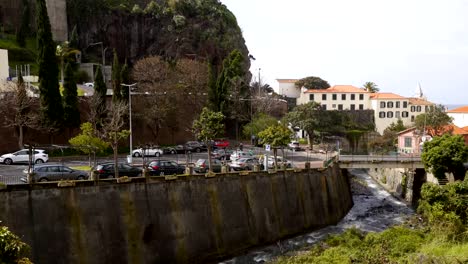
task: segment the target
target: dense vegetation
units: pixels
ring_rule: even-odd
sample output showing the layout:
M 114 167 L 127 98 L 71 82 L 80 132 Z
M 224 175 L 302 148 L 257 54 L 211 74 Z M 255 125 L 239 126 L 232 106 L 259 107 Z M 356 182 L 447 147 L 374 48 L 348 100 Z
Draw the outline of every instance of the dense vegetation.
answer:
M 357 229 L 349 229 L 343 234 L 331 236 L 311 248 L 307 253 L 297 256 L 280 258 L 277 263 L 297 264 L 302 263 L 468 263 L 468 175 L 462 182 L 460 181 L 443 186 L 428 183 L 424 184 L 421 193 L 421 198 L 418 209 L 419 216 L 404 225 L 394 227 L 380 233 L 365 233 Z

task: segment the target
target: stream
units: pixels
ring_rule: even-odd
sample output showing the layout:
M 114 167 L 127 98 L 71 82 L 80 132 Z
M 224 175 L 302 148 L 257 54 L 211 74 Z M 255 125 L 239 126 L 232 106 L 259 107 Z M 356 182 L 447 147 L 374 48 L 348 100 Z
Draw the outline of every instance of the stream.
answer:
M 275 244 L 259 247 L 248 252 L 244 255 L 235 257 L 218 263 L 221 264 L 245 264 L 266 263 L 276 259 L 277 257 L 287 255 L 293 255 L 305 250 L 325 238 L 330 234 L 338 234 L 349 228 L 354 227 L 367 232 L 380 232 L 392 226 L 397 225 L 402 223 L 414 214 L 414 210 L 390 194 L 378 184 L 363 170 L 354 169 L 349 171 L 355 178 L 350 180 L 354 205 L 345 217 L 336 225 L 327 227 L 305 234 L 279 241 Z

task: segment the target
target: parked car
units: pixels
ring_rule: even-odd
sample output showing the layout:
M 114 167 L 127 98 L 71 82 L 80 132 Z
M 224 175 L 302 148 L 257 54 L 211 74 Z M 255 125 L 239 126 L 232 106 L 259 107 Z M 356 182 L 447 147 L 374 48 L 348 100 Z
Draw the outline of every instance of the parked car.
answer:
M 196 163 L 194 169 L 195 172 L 202 173 L 206 173 L 209 169 L 210 168 L 208 159 L 199 159 Z M 221 172 L 221 170 L 222 164 L 220 160 L 216 159 L 212 159 L 212 171 L 215 172 Z
M 144 152 L 145 156 L 151 156 L 160 157 L 164 153 L 162 149 L 154 147 L 150 148 L 148 148 L 144 149 Z M 139 148 L 132 151 L 132 156 L 137 157 L 142 157 L 143 155 L 143 148 Z
M 92 88 L 94 88 L 94 83 L 92 82 L 87 82 L 89 83 L 84 83 L 85 86 Z
M 280 156 L 278 156 L 277 159 L 277 166 L 279 167 L 282 165 L 280 164 L 285 164 L 287 168 L 292 168 L 292 164 L 291 161 L 284 159 Z M 274 158 L 273 156 L 269 156 L 268 159 L 268 168 L 274 168 Z M 260 163 L 263 164 L 264 164 L 264 157 L 261 157 L 259 160 Z
M 29 153 L 30 153 L 28 149 L 23 149 L 12 153 L 5 154 L 1 156 L 0 157 L 0 163 L 5 163 L 3 164 L 10 165 L 16 163 L 29 163 Z M 32 159 L 36 165 L 37 164 L 48 162 L 49 157 L 45 150 L 39 149 L 34 149 L 32 157 Z
M 295 151 L 299 151 L 302 150 L 298 141 L 293 141 L 288 144 L 288 148 Z
M 254 158 L 253 152 L 252 154 L 251 152 L 236 150 L 238 151 L 235 151 L 231 154 L 230 159 L 233 161 L 243 158 Z
M 88 179 L 88 172 L 80 170 L 75 170 L 66 166 L 59 164 L 43 164 L 37 165 L 32 169 L 33 180 L 41 182 L 48 181 L 71 180 L 83 180 Z M 25 176 L 21 178 L 21 181 L 27 182 L 28 169 L 24 169 L 23 173 Z
M 216 148 L 226 148 L 230 146 L 230 142 L 228 140 L 224 139 L 215 139 L 213 143 L 213 146 Z
M 104 164 L 99 164 L 92 169 L 92 171 L 98 175 L 99 175 L 99 178 L 114 178 L 115 174 L 114 163 L 102 163 Z M 137 177 L 142 176 L 142 172 L 141 168 L 134 167 L 128 164 L 118 164 L 118 169 L 119 177 L 125 176 L 132 177 Z
M 207 151 L 207 147 L 204 143 L 196 141 L 187 141 L 184 145 L 186 149 L 192 152 L 196 152 L 198 153 L 202 151 Z
M 231 154 L 234 152 L 231 150 L 221 149 L 217 149 L 212 152 L 211 153 L 212 158 L 220 160 L 230 160 Z
M 261 164 L 259 163 L 258 159 L 251 157 L 253 158 L 241 158 L 237 160 L 231 162 L 230 166 L 234 171 L 247 170 L 253 170 L 254 165 L 260 165 L 260 168 L 262 168 Z
M 178 153 L 176 147 L 168 146 L 170 147 L 163 147 L 163 154 L 174 154 Z
M 173 161 L 165 160 L 152 160 L 148 165 L 148 171 L 150 175 L 155 176 L 171 175 L 176 174 L 183 174 L 185 171 L 185 167 Z

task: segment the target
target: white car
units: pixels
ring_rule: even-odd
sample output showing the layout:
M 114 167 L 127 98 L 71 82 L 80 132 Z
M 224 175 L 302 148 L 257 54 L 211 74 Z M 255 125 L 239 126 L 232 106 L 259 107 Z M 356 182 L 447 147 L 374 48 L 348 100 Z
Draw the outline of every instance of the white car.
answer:
M 284 159 L 280 156 L 277 156 L 277 166 L 280 167 L 283 163 L 285 164 L 287 168 L 292 168 L 292 164 L 291 161 Z M 274 166 L 274 158 L 273 156 L 269 156 L 268 159 L 268 168 L 273 168 Z M 264 164 L 263 157 L 261 157 L 259 162 L 262 164 Z
M 254 155 L 250 152 L 237 150 L 232 153 L 230 157 L 231 160 L 234 161 L 238 160 L 242 158 L 254 158 Z
M 0 163 L 5 163 L 3 164 L 10 165 L 16 163 L 29 163 L 29 150 L 27 149 L 23 149 L 12 153 L 5 154 L 1 156 L 0 157 Z M 49 154 L 45 153 L 45 150 L 39 149 L 34 149 L 32 156 L 32 160 L 37 164 L 48 162 L 48 155 Z
M 94 88 L 94 83 L 90 82 L 88 83 L 84 83 L 85 86 L 92 88 Z
M 163 150 L 159 148 L 147 148 L 144 153 L 146 157 L 147 156 L 152 156 L 159 157 L 163 155 Z M 132 156 L 135 157 L 142 157 L 143 155 L 143 149 L 141 148 L 139 148 L 132 151 Z

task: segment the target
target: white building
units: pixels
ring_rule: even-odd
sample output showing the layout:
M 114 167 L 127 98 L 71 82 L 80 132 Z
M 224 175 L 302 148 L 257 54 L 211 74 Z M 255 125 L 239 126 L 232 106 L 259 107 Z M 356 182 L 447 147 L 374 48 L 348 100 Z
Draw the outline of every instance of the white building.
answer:
M 295 86 L 295 82 L 299 80 L 297 79 L 277 79 L 277 80 L 279 84 L 277 93 L 280 95 L 283 95 L 290 98 L 299 98 L 301 89 L 300 89 Z
M 453 118 L 453 122 L 452 123 L 458 127 L 463 128 L 468 126 L 468 106 L 465 106 L 447 111 L 447 115 Z
M 350 85 L 336 85 L 326 89 L 302 89 L 299 97 L 296 104 L 305 104 L 309 102 L 314 101 L 322 105 L 322 108 L 326 110 L 367 110 L 371 109 L 369 97 L 371 94 L 363 89 Z
M 9 76 L 9 71 L 8 54 L 8 50 L 2 49 L 0 49 L 0 82 L 5 82 Z

